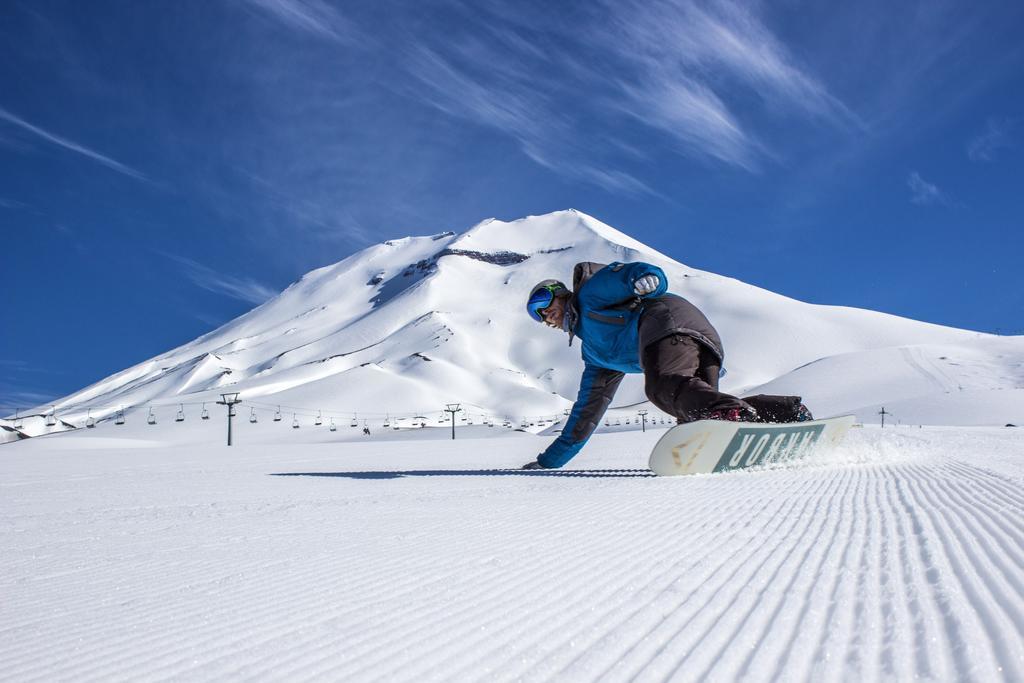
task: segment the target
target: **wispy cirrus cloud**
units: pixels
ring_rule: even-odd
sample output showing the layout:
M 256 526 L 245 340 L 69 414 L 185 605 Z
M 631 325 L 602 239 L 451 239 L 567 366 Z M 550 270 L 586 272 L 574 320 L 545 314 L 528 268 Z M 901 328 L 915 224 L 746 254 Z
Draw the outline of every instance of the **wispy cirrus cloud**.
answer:
M 440 168 L 469 159 L 493 161 L 504 149 L 493 133 L 510 139 L 525 158 L 562 180 L 629 198 L 671 197 L 661 165 L 689 163 L 752 174 L 785 160 L 791 152 L 775 133 L 804 127 L 826 134 L 860 128 L 859 120 L 769 27 L 759 8 L 736 0 L 600 0 L 573 8 L 531 0 L 512 5 L 502 0 L 424 0 L 414 6 L 389 2 L 387 12 L 320 0 L 234 0 L 246 15 L 275 21 L 269 36 L 264 21 L 241 21 L 243 56 L 226 55 L 257 103 L 258 114 L 224 136 L 225 155 L 247 176 L 262 178 L 258 213 L 249 222 L 269 231 L 296 230 L 320 243 L 372 242 L 362 225 L 372 226 L 385 205 L 393 223 L 415 222 L 445 183 Z M 486 173 L 465 184 L 467 194 L 489 185 Z M 292 34 L 330 39 L 296 47 Z M 245 211 L 244 206 L 217 199 L 218 211 Z M 467 138 L 488 148 L 464 148 Z M 231 178 L 221 180 L 226 189 L 235 187 Z
M 253 7 L 263 11 L 292 29 L 316 35 L 323 38 L 343 43 L 354 42 L 358 35 L 348 20 L 334 7 L 321 0 L 243 0 Z
M 923 206 L 940 205 L 948 205 L 950 202 L 944 193 L 934 184 L 923 179 L 917 171 L 913 171 L 908 175 L 907 184 L 911 192 L 911 197 L 910 201 L 914 204 Z
M 751 169 L 768 153 L 751 122 L 742 123 L 736 107 L 728 105 L 729 100 L 753 95 L 790 116 L 797 114 L 842 128 L 863 127 L 863 123 L 816 78 L 799 65 L 784 46 L 745 4 L 727 1 L 700 3 L 687 0 L 655 0 L 642 2 L 607 2 L 609 19 L 604 28 L 588 34 L 591 47 L 610 49 L 630 76 L 619 81 L 624 106 L 634 117 L 671 135 L 693 153 L 705 155 L 735 166 Z
M 1009 119 L 1001 119 L 991 118 L 987 120 L 985 130 L 971 139 L 967 146 L 967 155 L 970 160 L 976 162 L 990 162 L 995 160 L 998 151 L 1013 146 L 1010 134 L 1015 122 Z
M 278 292 L 255 281 L 250 278 L 241 278 L 225 274 L 217 271 L 189 258 L 164 252 L 160 252 L 166 257 L 174 261 L 180 265 L 185 275 L 196 285 L 204 289 L 236 299 L 258 305 L 277 295 Z
M 705 4 L 689 0 L 655 0 L 642 2 L 601 2 L 573 16 L 573 23 L 541 13 L 530 20 L 530 13 L 512 14 L 500 2 L 480 3 L 486 15 L 470 32 L 445 37 L 444 43 L 421 44 L 408 51 L 407 66 L 418 80 L 421 100 L 452 115 L 494 128 L 514 137 L 528 157 L 547 167 L 609 189 L 627 193 L 656 193 L 612 153 L 625 146 L 637 122 L 666 136 L 686 156 L 755 172 L 773 153 L 757 131 L 757 124 L 733 102 L 740 99 L 748 109 L 751 96 L 785 115 L 841 128 L 857 128 L 863 125 L 819 80 L 802 68 L 781 43 L 745 5 L 727 0 Z
M 424 88 L 419 94 L 423 101 L 450 115 L 496 129 L 516 139 L 525 155 L 541 166 L 612 191 L 628 194 L 656 194 L 645 183 L 624 171 L 607 169 L 588 156 L 581 148 L 583 143 L 573 129 L 573 121 L 561 112 L 556 98 L 537 86 L 536 77 L 505 64 L 480 72 L 472 66 L 478 62 L 456 61 L 428 47 L 420 46 L 410 56 L 405 65 Z M 495 66 L 490 57 L 479 55 L 490 68 Z M 475 51 L 479 44 L 468 49 Z
M 26 361 L 11 359 L 0 359 L 0 415 L 14 415 L 15 411 L 20 411 L 23 416 L 31 408 L 45 404 L 55 398 L 53 394 L 39 388 L 42 383 L 40 375 L 59 375 L 63 373 L 51 369 L 36 367 Z
M 8 420 L 14 418 L 17 413 L 23 416 L 27 415 L 32 408 L 46 405 L 57 398 L 54 394 L 16 386 L 5 382 L 0 382 L 0 415 L 6 415 Z
M 675 140 L 687 153 L 698 158 L 707 157 L 747 170 L 756 170 L 763 148 L 735 117 L 726 105 L 711 89 L 699 82 L 677 76 L 665 79 L 655 78 L 639 85 L 624 81 L 619 84 L 624 98 L 615 104 L 642 123 L 661 130 Z
M 19 127 L 53 144 L 91 159 L 115 171 L 144 182 L 150 182 L 149 178 L 142 172 L 82 145 L 68 139 L 45 130 L 15 115 L 0 106 L 0 120 Z

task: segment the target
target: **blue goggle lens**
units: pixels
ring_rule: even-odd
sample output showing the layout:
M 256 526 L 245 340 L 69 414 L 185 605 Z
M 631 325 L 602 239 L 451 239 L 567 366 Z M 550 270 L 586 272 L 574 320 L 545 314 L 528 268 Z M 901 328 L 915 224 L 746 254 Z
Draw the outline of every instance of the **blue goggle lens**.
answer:
M 536 291 L 532 294 L 527 304 L 527 311 L 533 319 L 539 322 L 543 322 L 543 311 L 554 301 L 554 294 L 552 290 L 548 288 L 544 288 Z

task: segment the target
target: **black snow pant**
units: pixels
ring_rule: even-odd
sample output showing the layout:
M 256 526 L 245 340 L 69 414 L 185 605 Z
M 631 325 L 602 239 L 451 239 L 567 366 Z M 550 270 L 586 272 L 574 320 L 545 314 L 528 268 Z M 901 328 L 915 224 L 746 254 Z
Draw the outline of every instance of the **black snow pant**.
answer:
M 654 405 L 682 423 L 701 419 L 708 411 L 748 407 L 744 400 L 718 391 L 720 364 L 718 356 L 705 346 L 688 335 L 674 334 L 649 344 L 644 350 L 642 361 L 645 377 L 645 393 Z
M 646 395 L 653 404 L 682 423 L 701 419 L 706 413 L 714 410 L 749 407 L 756 411 L 760 422 L 790 422 L 798 419 L 801 396 L 758 395 L 740 398 L 718 391 L 720 364 L 719 357 L 703 344 L 686 335 L 675 334 L 650 344 L 644 349 L 643 362 Z

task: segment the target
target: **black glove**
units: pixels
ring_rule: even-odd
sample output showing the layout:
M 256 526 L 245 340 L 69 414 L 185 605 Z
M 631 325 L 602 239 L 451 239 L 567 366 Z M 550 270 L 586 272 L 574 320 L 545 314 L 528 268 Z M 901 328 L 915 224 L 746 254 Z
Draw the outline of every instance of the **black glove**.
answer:
M 535 460 L 521 467 L 522 470 L 537 470 L 548 469 Z

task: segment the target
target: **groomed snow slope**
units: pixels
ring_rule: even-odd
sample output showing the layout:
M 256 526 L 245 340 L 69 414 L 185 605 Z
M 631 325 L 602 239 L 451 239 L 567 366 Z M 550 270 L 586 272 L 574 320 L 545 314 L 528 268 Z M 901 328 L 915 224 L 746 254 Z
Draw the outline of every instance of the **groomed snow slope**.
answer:
M 839 452 L 794 468 L 660 479 L 644 470 L 646 454 L 660 432 L 597 435 L 568 472 L 507 471 L 533 457 L 545 440 L 529 437 L 480 441 L 166 448 L 137 440 L 59 435 L 10 444 L 0 454 L 0 679 L 21 681 L 92 680 L 627 680 L 1024 680 L 1024 441 L 1015 428 L 854 429 Z

